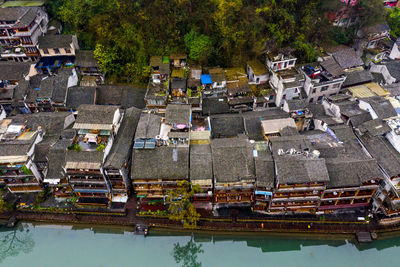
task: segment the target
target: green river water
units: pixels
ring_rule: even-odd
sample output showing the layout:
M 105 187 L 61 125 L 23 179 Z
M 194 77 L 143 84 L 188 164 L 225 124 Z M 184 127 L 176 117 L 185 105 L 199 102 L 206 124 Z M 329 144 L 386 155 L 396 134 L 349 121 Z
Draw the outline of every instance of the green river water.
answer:
M 76 226 L 44 225 L 33 225 L 24 223 L 13 229 L 1 228 L 0 233 L 0 266 L 53 266 L 57 267 L 66 266 L 184 266 L 247 266 L 317 266 L 321 267 L 336 266 L 395 266 L 399 263 L 400 249 L 400 237 L 393 237 L 377 240 L 370 244 L 357 245 L 350 237 L 335 240 L 330 237 L 298 237 L 279 235 L 246 235 L 206 234 L 184 235 L 176 233 L 162 232 L 152 232 L 146 237 L 134 235 L 132 229 L 114 228 L 107 227 L 95 228 Z

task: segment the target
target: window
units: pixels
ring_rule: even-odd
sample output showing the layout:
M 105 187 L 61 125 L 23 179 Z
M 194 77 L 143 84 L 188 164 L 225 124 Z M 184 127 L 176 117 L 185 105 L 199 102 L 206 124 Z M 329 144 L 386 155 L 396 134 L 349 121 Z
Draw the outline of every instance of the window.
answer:
M 328 86 L 323 86 L 325 87 L 321 87 L 321 91 L 325 91 L 328 90 Z
M 313 88 L 312 93 L 313 94 L 317 93 L 316 92 L 316 88 Z
M 318 101 L 321 101 L 322 100 L 324 96 L 323 95 L 318 97 Z
M 67 48 L 65 48 L 65 52 L 67 53 L 71 53 L 71 49 Z
M 311 98 L 310 97 L 309 103 L 313 103 L 313 100 L 315 99 Z
M 339 88 L 340 87 L 340 83 L 337 83 L 333 85 L 332 88 Z
M 57 48 L 55 48 L 53 49 L 55 54 L 60 54 L 60 50 Z
M 284 64 L 284 68 L 288 68 L 287 67 L 288 62 L 285 62 Z
M 45 54 L 49 54 L 49 53 L 48 49 L 43 49 L 43 53 Z

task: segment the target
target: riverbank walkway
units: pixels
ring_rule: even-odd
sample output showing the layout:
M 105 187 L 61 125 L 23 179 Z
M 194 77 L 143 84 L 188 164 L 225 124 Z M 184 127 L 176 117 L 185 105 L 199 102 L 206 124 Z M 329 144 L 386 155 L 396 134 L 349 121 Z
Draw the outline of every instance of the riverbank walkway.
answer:
M 360 232 L 387 232 L 400 230 L 400 217 L 380 220 L 373 219 L 370 221 L 347 221 L 343 218 L 335 220 L 325 220 L 309 217 L 304 219 L 300 218 L 290 218 L 280 216 L 280 218 L 268 217 L 248 217 L 238 218 L 226 217 L 222 218 L 216 217 L 202 217 L 198 223 L 198 227 L 194 230 L 215 231 L 220 231 L 243 232 L 293 232 L 304 233 L 308 232 L 334 234 L 352 234 Z M 136 214 L 136 201 L 132 200 L 127 203 L 127 214 L 121 213 L 79 211 L 63 212 L 59 212 L 40 210 L 19 210 L 0 214 L 1 218 L 8 219 L 13 216 L 20 221 L 29 221 L 51 223 L 64 223 L 102 225 L 134 226 L 137 224 L 149 225 L 153 227 L 174 229 L 179 230 L 185 230 L 180 222 L 170 221 L 167 216 L 139 215 Z

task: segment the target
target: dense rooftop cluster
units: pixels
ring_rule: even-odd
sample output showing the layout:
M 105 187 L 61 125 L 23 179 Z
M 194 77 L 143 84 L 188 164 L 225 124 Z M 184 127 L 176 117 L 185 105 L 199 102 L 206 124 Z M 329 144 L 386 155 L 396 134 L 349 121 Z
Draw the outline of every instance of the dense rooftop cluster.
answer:
M 25 197 L 46 190 L 56 205 L 73 204 L 75 208 L 125 210 L 129 198 L 137 197 L 139 211 L 165 210 L 167 196 L 184 181 L 202 189 L 193 196 L 192 202 L 198 210 L 218 214 L 227 208 L 242 208 L 265 214 L 322 213 L 357 209 L 390 215 L 399 213 L 400 151 L 400 60 L 398 41 L 390 41 L 389 29 L 384 25 L 360 29 L 363 33 L 358 41 L 366 45 L 354 47 L 339 46 L 327 48 L 316 62 L 299 66 L 291 48 L 271 50 L 242 66 L 227 68 L 203 66 L 192 63 L 184 53 L 151 57 L 149 61 L 150 75 L 146 90 L 129 86 L 107 84 L 92 51 L 80 50 L 76 36 L 59 34 L 57 30 L 47 30 L 47 16 L 42 7 L 0 7 L 0 21 L 6 21 L 12 32 L 7 29 L 7 38 L 15 37 L 21 27 L 38 38 L 29 40 L 36 54 L 30 56 L 20 53 L 1 55 L 0 68 L 0 182 L 7 190 L 2 197 L 15 200 L 21 206 L 29 204 Z M 379 53 L 372 57 L 360 57 L 371 52 L 372 45 Z M 43 32 L 36 36 L 37 23 Z

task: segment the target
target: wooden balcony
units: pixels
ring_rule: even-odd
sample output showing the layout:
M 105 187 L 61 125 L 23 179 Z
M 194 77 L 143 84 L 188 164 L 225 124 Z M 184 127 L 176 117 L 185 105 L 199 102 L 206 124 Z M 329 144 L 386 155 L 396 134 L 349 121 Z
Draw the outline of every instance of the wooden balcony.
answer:
M 14 193 L 24 193 L 37 192 L 41 192 L 42 190 L 42 188 L 38 185 L 34 185 L 36 186 L 26 186 L 8 187 L 11 192 Z
M 86 183 L 93 184 L 104 184 L 106 183 L 104 179 L 99 179 L 87 178 L 89 179 L 81 178 L 73 178 L 68 181 L 72 184 L 78 184 L 83 183 L 88 184 Z

